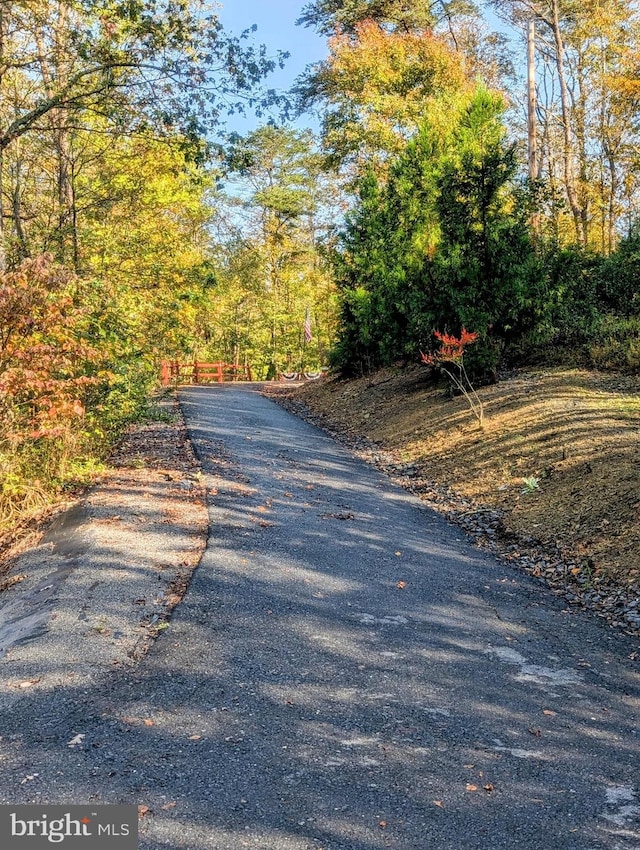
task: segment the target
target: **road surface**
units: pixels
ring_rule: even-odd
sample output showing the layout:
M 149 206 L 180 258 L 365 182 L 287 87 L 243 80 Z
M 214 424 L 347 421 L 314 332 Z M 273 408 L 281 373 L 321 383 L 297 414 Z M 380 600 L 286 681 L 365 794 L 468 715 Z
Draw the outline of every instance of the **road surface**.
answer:
M 562 601 L 528 577 L 474 548 L 458 531 L 321 432 L 261 396 L 256 386 L 229 385 L 183 389 L 181 401 L 210 491 L 209 545 L 182 604 L 147 656 L 132 670 L 114 670 L 100 682 L 24 698 L 0 730 L 12 747 L 0 774 L 2 802 L 139 803 L 149 808 L 142 820 L 142 850 L 502 850 L 640 850 L 640 693 L 636 642 L 601 625 L 595 618 L 566 609 Z

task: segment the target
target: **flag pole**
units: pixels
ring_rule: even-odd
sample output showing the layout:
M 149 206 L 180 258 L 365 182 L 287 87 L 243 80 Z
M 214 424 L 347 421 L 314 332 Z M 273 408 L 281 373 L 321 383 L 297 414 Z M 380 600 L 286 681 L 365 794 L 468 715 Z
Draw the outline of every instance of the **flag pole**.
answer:
M 305 313 L 303 332 L 302 360 L 301 367 L 302 374 L 304 374 L 306 355 L 306 348 L 308 344 L 312 339 L 311 321 L 310 310 L 309 306 L 307 305 Z

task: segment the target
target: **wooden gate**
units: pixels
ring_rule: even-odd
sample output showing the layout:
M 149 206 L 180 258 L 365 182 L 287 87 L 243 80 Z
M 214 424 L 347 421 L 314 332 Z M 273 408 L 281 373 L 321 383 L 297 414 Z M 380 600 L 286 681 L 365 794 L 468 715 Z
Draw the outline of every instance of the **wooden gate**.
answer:
M 208 363 L 195 360 L 191 363 L 182 363 L 175 361 L 164 361 L 161 365 L 161 380 L 163 387 L 172 383 L 181 384 L 193 384 L 220 383 L 236 381 L 252 381 L 252 375 L 250 366 L 239 366 L 222 362 Z

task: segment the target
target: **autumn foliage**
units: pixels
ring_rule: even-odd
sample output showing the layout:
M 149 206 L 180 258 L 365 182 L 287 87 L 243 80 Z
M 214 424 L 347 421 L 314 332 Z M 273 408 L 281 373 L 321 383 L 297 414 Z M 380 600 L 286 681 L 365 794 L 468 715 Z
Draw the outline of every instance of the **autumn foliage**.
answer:
M 478 421 L 480 428 L 484 428 L 484 406 L 469 377 L 464 364 L 464 356 L 466 348 L 478 340 L 478 333 L 470 332 L 463 327 L 459 337 L 434 330 L 434 336 L 440 343 L 439 348 L 432 352 L 426 353 L 421 352 L 421 359 L 423 363 L 439 369 L 447 375 L 459 391 L 463 394 L 469 405 L 473 414 Z
M 389 153 L 399 154 L 428 114 L 433 125 L 440 124 L 442 111 L 433 107 L 437 103 L 448 102 L 450 111 L 460 92 L 467 87 L 461 58 L 442 38 L 432 32 L 387 31 L 371 19 L 357 22 L 352 33 L 339 32 L 329 39 L 329 59 L 323 63 L 315 81 L 315 88 L 332 106 L 325 119 L 324 145 L 337 160 L 354 159 L 361 162 L 382 164 Z
M 436 331 L 434 331 L 434 335 L 441 343 L 440 347 L 436 352 L 428 354 L 421 353 L 422 362 L 428 365 L 435 365 L 447 363 L 458 364 L 462 363 L 463 358 L 466 347 L 478 339 L 478 334 L 462 328 L 460 337 L 457 337 Z
M 24 261 L 16 270 L 0 275 L 0 527 L 4 519 L 11 518 L 24 504 L 38 501 L 43 480 L 63 476 L 65 466 L 78 449 L 79 434 L 85 414 L 85 399 L 88 392 L 107 377 L 98 368 L 100 355 L 84 338 L 86 312 L 73 301 L 74 278 L 48 255 Z
M 0 281 L 0 403 L 6 428 L 9 421 L 14 427 L 29 428 L 30 438 L 55 435 L 64 421 L 84 415 L 83 396 L 88 385 L 98 380 L 87 375 L 87 366 L 98 361 L 98 353 L 83 341 L 80 334 L 83 311 L 75 305 L 70 293 L 71 275 L 54 263 L 49 255 L 25 262 L 15 271 L 3 275 Z

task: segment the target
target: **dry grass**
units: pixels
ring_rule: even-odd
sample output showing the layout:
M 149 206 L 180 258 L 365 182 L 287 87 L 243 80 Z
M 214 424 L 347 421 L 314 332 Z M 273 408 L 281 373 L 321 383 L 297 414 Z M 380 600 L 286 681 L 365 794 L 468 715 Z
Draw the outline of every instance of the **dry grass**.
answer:
M 431 385 L 427 368 L 418 368 L 406 371 L 385 370 L 371 377 L 347 382 L 334 380 L 301 388 L 298 395 L 316 413 L 395 452 L 406 462 L 415 462 L 421 476 L 453 490 L 479 504 L 505 510 L 505 527 L 574 552 L 619 582 L 633 581 L 640 572 L 640 379 L 576 370 L 523 371 L 480 391 L 486 410 L 485 429 L 480 431 L 463 398 L 449 398 L 445 389 Z M 537 479 L 527 493 L 523 479 Z

